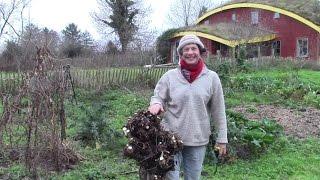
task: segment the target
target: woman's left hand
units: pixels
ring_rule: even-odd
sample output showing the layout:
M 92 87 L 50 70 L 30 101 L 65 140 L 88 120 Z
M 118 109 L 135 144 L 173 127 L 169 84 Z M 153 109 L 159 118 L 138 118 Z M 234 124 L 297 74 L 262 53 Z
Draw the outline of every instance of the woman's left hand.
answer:
M 226 154 L 227 152 L 226 143 L 216 143 L 214 148 L 218 150 L 219 150 L 219 156 L 227 155 Z

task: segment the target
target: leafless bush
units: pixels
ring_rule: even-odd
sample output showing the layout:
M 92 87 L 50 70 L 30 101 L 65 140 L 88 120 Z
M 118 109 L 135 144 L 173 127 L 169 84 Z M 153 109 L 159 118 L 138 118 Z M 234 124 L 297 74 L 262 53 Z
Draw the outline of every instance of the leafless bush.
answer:
M 154 59 L 155 59 L 155 53 L 151 51 L 140 52 L 136 52 L 132 51 L 131 52 L 127 52 L 124 54 L 121 53 L 117 54 L 100 54 L 93 56 L 89 58 L 82 58 L 80 57 L 72 59 L 65 59 L 59 60 L 65 64 L 69 64 L 73 67 L 76 67 L 86 69 L 96 69 L 110 67 L 123 67 L 142 66 L 148 64 L 152 64 Z
M 16 95 L 1 93 L 3 102 L 3 111 L 0 123 L 0 148 L 8 151 L 10 160 L 18 160 L 23 156 L 26 166 L 31 173 L 36 177 L 39 166 L 48 170 L 61 170 L 70 168 L 81 159 L 69 146 L 65 138 L 66 121 L 63 104 L 68 82 L 62 66 L 55 70 L 53 60 L 48 49 L 44 48 L 38 48 L 33 71 L 24 75 L 23 82 Z M 54 69 L 56 73 L 48 73 L 53 71 Z
M 65 65 L 69 64 L 73 67 L 85 69 L 97 69 L 111 67 L 124 67 L 141 66 L 154 63 L 156 58 L 156 53 L 152 50 L 146 50 L 144 51 L 128 51 L 125 53 L 108 54 L 104 53 L 97 53 L 89 57 L 64 58 L 54 58 L 52 60 L 56 67 L 60 67 L 61 65 Z M 18 66 L 15 62 L 4 59 L 0 59 L 0 71 L 18 71 Z M 23 72 L 32 70 L 32 63 L 30 63 L 30 60 L 21 61 L 20 69 Z

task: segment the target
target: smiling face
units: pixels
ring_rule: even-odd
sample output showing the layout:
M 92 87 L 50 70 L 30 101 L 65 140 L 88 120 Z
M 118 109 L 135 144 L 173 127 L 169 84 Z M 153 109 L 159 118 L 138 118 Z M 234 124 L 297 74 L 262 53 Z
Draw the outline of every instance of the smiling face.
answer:
M 187 64 L 197 64 L 200 58 L 200 51 L 197 45 L 195 44 L 189 44 L 185 45 L 182 49 L 182 53 L 181 51 L 182 55 L 182 59 L 184 59 Z

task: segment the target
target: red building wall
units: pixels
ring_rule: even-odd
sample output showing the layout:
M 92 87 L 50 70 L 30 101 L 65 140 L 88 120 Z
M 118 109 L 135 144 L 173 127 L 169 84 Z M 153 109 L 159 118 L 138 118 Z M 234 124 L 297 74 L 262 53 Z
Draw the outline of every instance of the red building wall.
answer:
M 266 10 L 251 8 L 239 8 L 235 9 L 231 9 L 220 12 L 212 15 L 206 19 L 202 21 L 202 23 L 209 19 L 209 23 L 213 25 L 220 22 L 232 22 L 232 14 L 235 13 L 238 22 L 242 22 L 251 23 L 251 11 L 259 11 L 259 22 L 258 26 L 271 30 L 277 33 L 278 38 L 281 42 L 281 57 L 296 57 L 297 45 L 297 38 L 308 38 L 309 58 L 315 60 L 319 58 L 319 52 L 320 46 L 319 41 L 320 37 L 319 32 L 304 24 L 286 15 L 280 14 L 280 18 L 276 19 L 274 17 L 274 12 Z

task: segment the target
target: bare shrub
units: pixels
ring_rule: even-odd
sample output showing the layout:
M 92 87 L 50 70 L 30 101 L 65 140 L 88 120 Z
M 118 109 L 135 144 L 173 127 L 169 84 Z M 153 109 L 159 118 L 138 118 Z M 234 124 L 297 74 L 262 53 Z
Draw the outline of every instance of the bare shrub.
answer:
M 69 64 L 73 67 L 81 68 L 86 69 L 97 69 L 109 67 L 123 67 L 142 66 L 148 64 L 152 64 L 155 58 L 155 54 L 154 52 L 150 50 L 151 51 L 128 51 L 125 53 L 111 54 L 107 54 L 101 53 L 97 55 L 88 58 L 84 58 L 80 57 L 72 59 L 67 59 L 59 60 L 65 64 Z
M 3 111 L 0 123 L 0 148 L 7 151 L 11 160 L 18 160 L 23 157 L 27 168 L 36 179 L 39 167 L 48 170 L 54 170 L 59 171 L 70 168 L 82 158 L 70 148 L 65 138 L 66 121 L 63 104 L 64 100 L 64 95 L 67 90 L 67 80 L 62 67 L 57 68 L 56 73 L 51 73 L 54 69 L 53 60 L 47 48 L 38 48 L 33 71 L 24 75 L 23 82 L 16 95 L 2 93 L 3 107 Z

